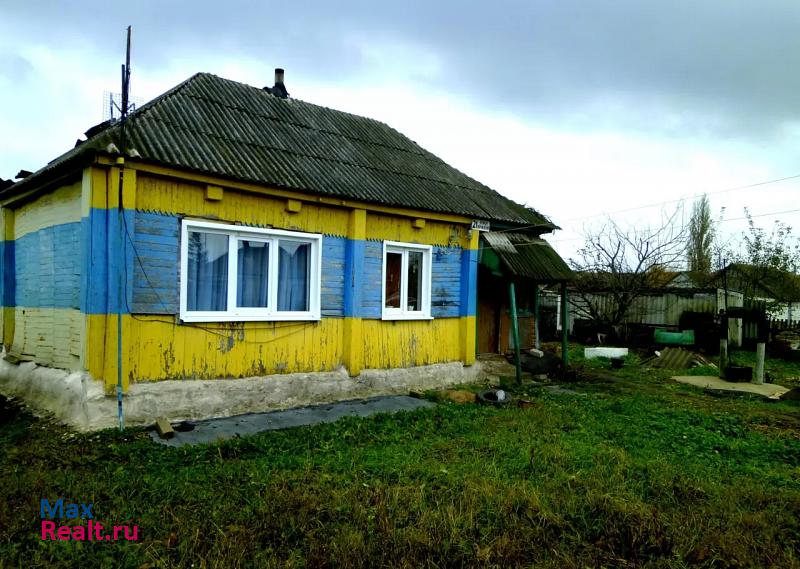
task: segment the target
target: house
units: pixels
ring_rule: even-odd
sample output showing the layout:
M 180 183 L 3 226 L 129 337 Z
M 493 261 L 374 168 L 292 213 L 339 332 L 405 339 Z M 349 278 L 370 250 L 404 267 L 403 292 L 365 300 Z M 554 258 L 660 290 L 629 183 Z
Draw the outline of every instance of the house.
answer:
M 693 328 L 698 344 L 711 348 L 718 345 L 718 332 L 713 319 L 723 310 L 743 306 L 743 295 L 735 290 L 728 290 L 690 272 L 658 269 L 646 275 L 634 275 L 642 280 L 641 288 L 631 287 L 635 292 L 635 298 L 627 305 L 624 315 L 619 322 L 617 333 L 630 342 L 652 343 L 654 329 L 659 328 L 675 331 Z M 569 309 L 569 330 L 582 339 L 595 330 L 591 323 L 597 321 L 606 322 L 613 319 L 610 315 L 625 303 L 619 303 L 603 274 L 579 275 L 579 289 L 570 294 Z M 729 341 L 734 347 L 742 344 L 742 321 L 730 320 L 729 325 Z
M 479 230 L 516 231 L 533 239 L 556 228 L 545 216 L 506 198 L 455 169 L 384 123 L 288 98 L 280 70 L 273 88 L 259 89 L 201 72 L 131 113 L 122 142 L 119 122 L 98 125 L 73 149 L 0 192 L 3 320 L 2 333 L 7 356 L 0 373 L 0 385 L 50 409 L 63 419 L 85 428 L 112 425 L 118 408 L 113 393 L 121 385 L 127 423 L 146 422 L 157 416 L 204 417 L 440 385 L 474 378 L 477 329 Z
M 541 236 L 541 232 L 495 231 L 482 234 L 479 251 L 478 284 L 478 353 L 507 352 L 513 350 L 513 320 L 511 313 L 509 283 L 514 282 L 520 344 L 524 347 L 539 346 L 541 339 L 555 340 L 557 327 L 557 304 L 558 294 L 549 289 L 562 287 L 574 278 L 574 274 L 564 261 Z M 551 302 L 554 293 L 557 302 Z
M 741 263 L 732 263 L 714 275 L 714 282 L 719 286 L 725 286 L 730 289 L 740 291 L 748 302 L 764 306 L 772 319 L 785 321 L 789 324 L 796 323 L 800 315 L 798 308 L 800 304 L 800 275 L 772 267 Z

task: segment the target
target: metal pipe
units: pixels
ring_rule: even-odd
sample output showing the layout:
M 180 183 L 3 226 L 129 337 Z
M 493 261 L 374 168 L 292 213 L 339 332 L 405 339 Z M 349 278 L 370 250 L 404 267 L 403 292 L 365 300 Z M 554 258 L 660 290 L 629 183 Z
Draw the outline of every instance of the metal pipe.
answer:
M 563 282 L 561 288 L 561 302 L 562 308 L 561 312 L 562 324 L 562 361 L 565 371 L 569 363 L 568 348 L 568 307 L 567 286 L 566 282 Z
M 534 283 L 533 287 L 534 287 L 533 307 L 534 313 L 534 334 L 535 336 L 534 347 L 539 350 L 541 346 L 540 337 L 539 309 L 540 301 L 539 288 L 538 283 Z
M 510 300 L 512 323 L 512 336 L 514 345 L 515 353 L 516 381 L 517 385 L 521 385 L 521 373 L 520 348 L 517 311 L 515 295 L 515 286 L 512 281 L 509 286 Z

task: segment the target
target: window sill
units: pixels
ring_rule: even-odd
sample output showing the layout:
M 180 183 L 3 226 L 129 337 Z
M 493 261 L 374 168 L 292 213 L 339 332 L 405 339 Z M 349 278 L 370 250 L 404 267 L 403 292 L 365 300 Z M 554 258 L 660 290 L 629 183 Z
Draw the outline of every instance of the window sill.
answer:
M 386 315 L 382 315 L 381 320 L 387 321 L 402 320 L 431 320 L 435 319 L 432 316 L 424 315 L 396 314 L 398 315 Z
M 179 318 L 181 323 L 216 323 L 239 322 L 284 322 L 289 321 L 304 322 L 316 322 L 321 320 L 320 315 L 297 315 L 275 316 L 247 315 L 226 315 L 222 316 L 210 315 L 183 315 Z

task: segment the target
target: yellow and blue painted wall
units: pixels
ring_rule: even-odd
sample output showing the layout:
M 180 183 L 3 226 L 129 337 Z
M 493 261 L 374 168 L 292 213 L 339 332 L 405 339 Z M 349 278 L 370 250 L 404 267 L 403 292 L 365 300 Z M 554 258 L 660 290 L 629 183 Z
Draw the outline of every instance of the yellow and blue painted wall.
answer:
M 194 378 L 231 378 L 294 372 L 330 371 L 344 365 L 353 376 L 365 369 L 383 369 L 459 361 L 468 365 L 474 363 L 478 233 L 470 231 L 470 218 L 403 210 L 223 180 L 154 166 L 130 163 L 123 169 L 111 162 L 100 162 L 85 169 L 73 179 L 47 191 L 3 204 L 1 295 L 4 309 L 3 339 L 10 352 L 44 365 L 70 369 L 84 369 L 111 388 L 117 379 L 117 312 L 122 314 L 123 382 Z M 312 322 L 181 323 L 179 319 L 180 225 L 182 218 L 202 219 L 323 234 L 322 255 L 321 320 Z M 388 240 L 432 245 L 432 320 L 381 321 L 381 286 L 382 243 Z

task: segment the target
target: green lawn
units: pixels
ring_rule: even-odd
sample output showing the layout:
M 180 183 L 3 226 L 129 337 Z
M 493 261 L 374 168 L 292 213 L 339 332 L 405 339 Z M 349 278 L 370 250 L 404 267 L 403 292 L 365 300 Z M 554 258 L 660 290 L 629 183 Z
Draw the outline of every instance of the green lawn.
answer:
M 0 566 L 151 567 L 506 567 L 510 566 L 565 567 L 800 567 L 800 417 L 797 404 L 714 396 L 668 381 L 667 374 L 628 366 L 613 377 L 603 362 L 576 362 L 577 367 L 601 377 L 565 386 L 576 393 L 553 393 L 529 386 L 522 391 L 537 404 L 533 409 L 441 405 L 434 409 L 271 433 L 209 446 L 173 450 L 153 444 L 142 430 L 74 435 L 22 412 L 0 425 Z M 92 502 L 96 521 L 139 525 L 139 541 L 106 543 L 41 542 L 39 500 L 60 498 L 75 502 Z

